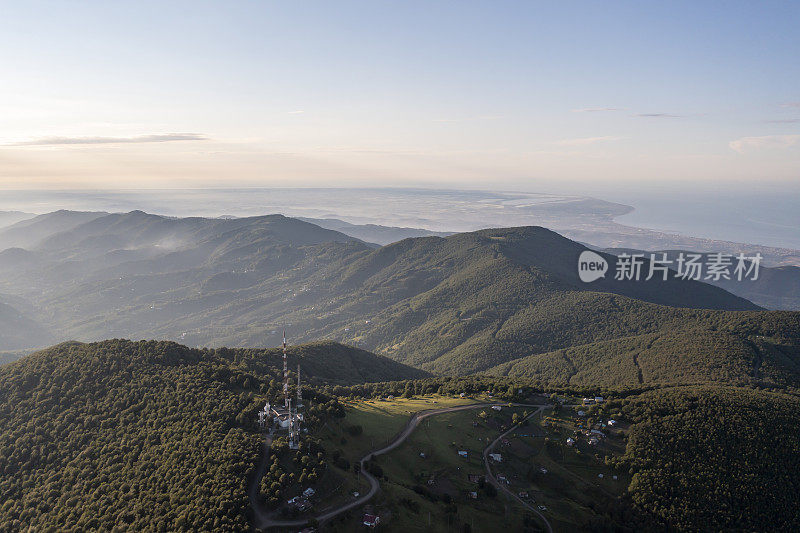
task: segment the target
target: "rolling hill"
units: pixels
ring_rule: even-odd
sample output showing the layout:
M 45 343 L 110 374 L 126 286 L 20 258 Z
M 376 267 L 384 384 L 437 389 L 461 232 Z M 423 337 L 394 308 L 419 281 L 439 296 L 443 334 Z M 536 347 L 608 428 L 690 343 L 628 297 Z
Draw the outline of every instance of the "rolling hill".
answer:
M 280 393 L 280 358 L 277 350 L 197 350 L 169 342 L 111 340 L 93 344 L 65 343 L 0 367 L 0 490 L 3 495 L 0 518 L 3 529 L 15 530 L 25 527 L 62 530 L 117 529 L 144 531 L 239 531 L 247 529 L 245 483 L 258 455 L 260 437 L 253 423 L 265 397 L 276 399 Z M 423 372 L 363 351 L 327 342 L 291 347 L 291 366 L 298 362 L 310 383 L 357 384 L 369 379 L 391 380 L 426 376 Z M 305 391 L 308 419 L 336 404 L 313 389 Z
M 380 245 L 385 245 L 409 238 L 435 236 L 446 237 L 454 232 L 439 232 L 419 228 L 397 227 L 372 224 L 353 224 L 338 219 L 328 218 L 314 218 L 296 217 L 300 220 L 306 221 L 324 228 L 334 230 L 359 239 L 363 241 Z
M 41 347 L 53 342 L 54 336 L 44 327 L 7 303 L 0 301 L 0 345 L 3 351 L 11 351 L 32 346 Z
M 0 228 L 3 228 L 21 221 L 37 216 L 33 214 L 17 211 L 0 211 Z
M 669 384 L 712 383 L 782 387 L 798 387 L 800 382 L 800 318 L 794 313 L 763 313 L 699 312 L 675 310 L 670 318 L 659 309 L 650 309 L 651 320 L 646 328 L 602 340 L 520 358 L 500 364 L 488 370 L 488 374 L 528 380 L 541 385 L 572 386 L 597 386 L 615 389 Z M 648 306 L 638 302 L 628 302 L 635 306 Z M 645 317 L 648 310 L 641 310 L 639 316 Z
M 586 285 L 577 278 L 577 257 L 587 248 L 544 228 L 530 227 L 485 230 L 442 237 L 412 238 L 378 248 L 338 232 L 279 215 L 234 219 L 172 218 L 137 212 L 100 216 L 46 238 L 30 249 L 0 251 L 0 289 L 28 302 L 37 322 L 51 326 L 59 337 L 89 341 L 112 337 L 171 339 L 194 346 L 258 347 L 278 345 L 283 326 L 293 341 L 334 340 L 376 352 L 415 367 L 442 374 L 468 374 L 487 370 L 524 357 L 616 339 L 669 332 L 682 334 L 687 343 L 692 331 L 709 329 L 729 320 L 723 311 L 751 311 L 748 320 L 757 323 L 770 317 L 749 301 L 704 283 L 683 280 L 615 281 L 611 275 Z M 768 319 L 793 330 L 797 314 L 780 314 Z M 732 326 L 732 347 L 748 340 L 751 334 Z M 12 261 L 28 266 L 14 268 Z
M 0 250 L 15 247 L 29 248 L 35 246 L 41 241 L 52 235 L 57 234 L 106 214 L 101 212 L 81 212 L 62 210 L 24 219 L 0 230 Z

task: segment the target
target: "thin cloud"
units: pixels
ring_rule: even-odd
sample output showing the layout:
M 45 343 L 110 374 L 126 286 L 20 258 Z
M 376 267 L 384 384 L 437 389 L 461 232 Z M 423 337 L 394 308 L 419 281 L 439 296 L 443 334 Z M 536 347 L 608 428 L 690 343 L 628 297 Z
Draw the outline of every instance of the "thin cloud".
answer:
M 505 117 L 502 115 L 477 115 L 479 116 L 474 116 L 455 118 L 444 118 L 432 119 L 433 122 L 442 123 L 464 122 L 471 121 L 495 120 L 500 119 Z
M 622 137 L 610 136 L 602 136 L 598 137 L 576 138 L 562 140 L 555 142 L 556 145 L 563 146 L 583 146 L 595 144 L 603 142 L 608 142 L 620 140 L 622 139 Z
M 634 115 L 635 117 L 648 118 L 680 118 L 683 116 L 681 115 L 665 113 L 640 113 Z
M 293 111 L 289 111 L 288 114 L 302 114 L 306 112 L 303 110 L 295 110 Z
M 800 135 L 769 135 L 767 136 L 761 136 L 745 137 L 729 142 L 729 147 L 736 152 L 740 153 L 767 148 L 786 148 L 800 144 Z
M 609 112 L 620 111 L 624 110 L 623 108 L 607 107 L 600 107 L 596 108 L 592 108 L 572 109 L 571 111 L 574 113 L 586 113 L 605 112 Z
M 85 145 L 108 144 L 139 143 L 154 143 L 178 141 L 204 141 L 209 139 L 206 135 L 194 133 L 169 133 L 167 134 L 155 134 L 125 137 L 47 137 L 10 144 L 10 146 L 43 146 L 66 145 Z
M 781 104 L 780 103 L 780 107 L 787 108 L 793 108 L 800 109 L 800 101 L 796 101 L 794 102 L 788 102 Z
M 768 123 L 777 124 L 789 124 L 800 123 L 800 118 L 792 118 L 790 119 L 783 119 L 765 120 L 764 122 Z

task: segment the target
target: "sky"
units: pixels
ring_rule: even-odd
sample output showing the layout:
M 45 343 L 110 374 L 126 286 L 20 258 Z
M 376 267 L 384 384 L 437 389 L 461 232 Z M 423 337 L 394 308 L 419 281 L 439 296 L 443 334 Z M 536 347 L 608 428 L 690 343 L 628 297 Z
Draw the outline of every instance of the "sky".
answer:
M 213 187 L 254 186 L 331 187 L 363 186 L 489 188 L 535 191 L 622 191 L 634 187 L 776 188 L 799 185 L 800 175 L 800 2 L 599 2 L 461 1 L 179 2 L 45 2 L 4 2 L 0 29 L 0 189 Z

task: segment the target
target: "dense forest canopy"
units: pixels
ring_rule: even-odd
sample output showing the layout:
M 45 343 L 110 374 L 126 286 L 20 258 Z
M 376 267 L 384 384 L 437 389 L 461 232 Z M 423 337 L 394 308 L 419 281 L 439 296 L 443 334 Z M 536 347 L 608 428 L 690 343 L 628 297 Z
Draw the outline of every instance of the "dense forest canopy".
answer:
M 259 435 L 255 429 L 256 412 L 266 399 L 277 399 L 280 389 L 280 358 L 276 350 L 195 350 L 170 342 L 112 340 L 93 344 L 65 343 L 0 368 L 0 522 L 14 531 L 29 525 L 37 528 L 80 531 L 95 528 L 110 530 L 118 527 L 140 531 L 240 530 L 247 529 L 245 481 L 258 456 Z M 358 374 L 345 381 L 346 363 L 388 379 L 419 376 L 420 372 L 362 351 L 327 343 L 292 348 L 292 361 L 299 361 L 312 383 L 357 383 L 364 379 Z M 325 398 L 311 389 L 306 394 L 311 417 L 317 410 L 312 406 Z
M 280 359 L 278 350 L 228 349 L 191 349 L 171 342 L 111 340 L 93 344 L 65 343 L 0 367 L 0 521 L 12 530 L 28 526 L 69 531 L 100 529 L 239 531 L 248 528 L 246 481 L 258 458 L 260 438 L 255 426 L 256 414 L 265 400 L 280 398 Z M 550 385 L 542 388 L 526 378 L 498 376 L 432 377 L 369 353 L 333 343 L 292 346 L 289 360 L 302 366 L 308 404 L 307 421 L 311 429 L 344 414 L 339 399 L 490 392 L 497 400 L 524 401 L 543 391 L 565 394 L 603 394 L 609 401 L 591 408 L 590 416 L 615 417 L 632 425 L 625 455 L 606 459 L 633 474 L 628 496 L 637 509 L 665 527 L 681 530 L 724 529 L 793 529 L 800 525 L 798 472 L 800 453 L 800 430 L 796 417 L 800 402 L 789 387 L 782 392 L 727 386 L 647 386 L 627 388 Z M 302 442 L 303 469 L 290 477 L 274 453 L 260 490 L 271 506 L 298 487 L 322 477 L 328 461 L 337 461 L 310 436 Z M 378 383 L 364 382 L 370 372 L 384 380 Z
M 759 531 L 796 531 L 800 526 L 800 429 L 800 398 L 790 395 L 747 389 L 702 387 L 698 388 L 677 388 L 650 392 L 604 406 L 609 413 L 619 409 L 633 425 L 624 461 L 635 472 L 629 490 L 636 505 L 654 515 L 669 528 L 683 531 L 724 530 Z

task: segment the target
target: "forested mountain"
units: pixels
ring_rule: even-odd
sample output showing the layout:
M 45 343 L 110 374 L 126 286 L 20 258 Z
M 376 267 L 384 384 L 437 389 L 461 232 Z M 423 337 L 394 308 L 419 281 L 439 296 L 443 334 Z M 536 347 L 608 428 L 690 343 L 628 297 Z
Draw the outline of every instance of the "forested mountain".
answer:
M 15 350 L 32 346 L 43 347 L 53 342 L 54 337 L 47 329 L 18 310 L 0 299 L 0 346 L 3 350 Z
M 768 309 L 785 310 L 800 310 L 800 267 L 794 266 L 779 266 L 769 267 L 761 265 L 758 273 L 758 277 L 754 280 L 749 276 L 741 280 L 733 279 L 706 280 L 706 282 L 721 288 L 733 294 L 740 296 Z M 613 248 L 605 251 L 617 255 L 622 253 L 633 254 L 645 254 L 648 258 L 653 252 L 660 258 L 665 253 L 668 261 L 675 261 L 679 254 L 689 254 L 696 253 L 683 250 L 671 250 L 652 252 L 631 249 Z M 704 261 L 708 259 L 709 253 L 700 253 Z
M 454 232 L 440 232 L 417 228 L 397 227 L 372 224 L 353 224 L 338 219 L 326 218 L 320 219 L 314 218 L 296 217 L 300 220 L 312 223 L 324 228 L 341 232 L 366 242 L 385 245 L 409 238 L 435 236 L 446 237 Z
M 639 318 L 640 322 L 630 322 L 623 325 L 627 330 L 617 329 L 622 322 L 613 319 L 597 327 L 594 338 L 603 339 L 521 358 L 495 366 L 487 373 L 527 379 L 539 384 L 557 384 L 561 386 L 604 386 L 612 388 L 637 387 L 644 385 L 718 382 L 740 384 L 759 384 L 769 386 L 800 386 L 800 314 L 783 312 L 719 312 L 666 309 L 650 304 L 629 300 L 621 304 L 633 308 L 628 314 Z M 615 296 L 606 296 L 596 302 L 600 314 L 611 318 L 619 312 Z
M 39 242 L 53 235 L 70 229 L 106 214 L 101 212 L 81 212 L 61 210 L 25 219 L 0 230 L 0 250 L 13 247 L 19 247 L 28 248 L 36 246 Z
M 17 211 L 0 211 L 0 229 L 5 227 L 27 219 L 32 218 L 35 216 L 34 214 Z
M 257 460 L 259 436 L 253 425 L 265 398 L 279 397 L 281 359 L 276 350 L 195 350 L 170 342 L 111 340 L 93 344 L 64 343 L 0 368 L 0 529 L 12 531 L 24 528 L 69 531 L 125 529 L 139 531 L 238 531 L 247 529 L 245 483 Z M 372 354 L 327 342 L 290 348 L 290 365 L 300 364 L 305 383 L 360 383 L 367 379 L 401 379 L 425 374 Z M 307 421 L 326 412 L 328 399 L 311 389 L 306 391 Z
M 521 357 L 623 337 L 690 328 L 708 328 L 713 314 L 677 308 L 753 310 L 755 305 L 711 285 L 679 279 L 617 282 L 612 275 L 587 285 L 577 279 L 577 257 L 586 248 L 544 228 L 532 227 L 486 230 L 449 236 L 406 239 L 377 249 L 352 237 L 280 215 L 234 219 L 172 218 L 136 212 L 98 216 L 45 238 L 28 250 L 16 248 L 0 252 L 0 290 L 27 301 L 31 318 L 51 328 L 60 339 L 96 340 L 111 337 L 172 339 L 195 346 L 275 346 L 285 325 L 292 341 L 329 339 L 375 351 L 420 368 L 446 374 L 479 372 Z

